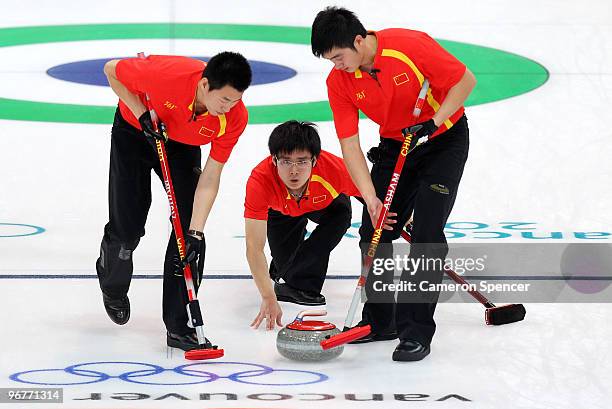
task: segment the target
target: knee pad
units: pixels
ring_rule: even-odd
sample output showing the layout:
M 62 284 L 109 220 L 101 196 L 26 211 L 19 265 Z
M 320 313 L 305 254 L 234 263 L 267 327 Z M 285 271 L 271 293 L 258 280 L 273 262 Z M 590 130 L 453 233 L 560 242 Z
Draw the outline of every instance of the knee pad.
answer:
M 105 260 L 105 256 L 113 257 L 113 256 L 117 257 L 120 261 L 127 261 L 131 260 L 133 251 L 137 246 L 139 242 L 139 238 L 135 240 L 130 242 L 116 243 L 109 243 L 103 242 L 100 249 L 100 257 L 102 261 Z M 104 267 L 103 263 L 101 267 Z
M 131 259 L 133 250 L 125 248 L 123 244 L 122 244 L 119 251 L 118 256 L 119 259 L 123 261 L 128 261 Z
M 137 246 L 139 242 L 139 238 L 135 240 L 130 242 L 120 243 L 120 248 L 118 254 L 118 258 L 123 261 L 127 261 L 131 260 L 132 255 L 133 251 Z

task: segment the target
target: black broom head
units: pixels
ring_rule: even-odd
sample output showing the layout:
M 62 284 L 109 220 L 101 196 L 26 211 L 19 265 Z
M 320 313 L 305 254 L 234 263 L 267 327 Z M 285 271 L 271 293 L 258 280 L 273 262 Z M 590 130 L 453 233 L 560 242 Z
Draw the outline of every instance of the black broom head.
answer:
M 485 314 L 485 320 L 487 325 L 502 325 L 520 321 L 523 320 L 526 314 L 526 308 L 521 304 L 508 304 L 510 305 L 499 306 L 491 308 L 487 308 Z

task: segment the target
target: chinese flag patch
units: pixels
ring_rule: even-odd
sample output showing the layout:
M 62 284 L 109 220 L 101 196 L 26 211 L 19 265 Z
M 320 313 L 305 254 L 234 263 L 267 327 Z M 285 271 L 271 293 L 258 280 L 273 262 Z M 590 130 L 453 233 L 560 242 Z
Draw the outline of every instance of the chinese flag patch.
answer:
M 314 204 L 322 202 L 326 200 L 327 196 L 326 195 L 323 195 L 319 196 L 313 197 L 312 203 Z
M 398 86 L 403 84 L 409 82 L 409 78 L 406 72 L 403 73 L 398 75 L 394 77 L 393 78 L 396 85 Z
M 211 137 L 214 135 L 214 131 L 203 126 L 202 126 L 199 131 L 199 134 L 207 137 Z

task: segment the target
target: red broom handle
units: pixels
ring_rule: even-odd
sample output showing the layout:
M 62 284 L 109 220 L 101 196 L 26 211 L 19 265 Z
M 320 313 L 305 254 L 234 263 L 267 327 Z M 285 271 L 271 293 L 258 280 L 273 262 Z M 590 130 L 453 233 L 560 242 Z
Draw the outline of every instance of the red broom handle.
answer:
M 362 266 L 361 274 L 354 292 L 345 321 L 344 329 L 346 330 L 351 327 L 359 302 L 361 290 L 365 285 L 368 273 L 372 265 L 380 240 L 383 231 L 383 227 L 393 199 L 407 155 L 417 146 L 410 149 L 410 145 L 415 133 L 408 133 L 406 128 L 402 131 L 404 135 L 404 139 L 385 197 L 384 201 L 377 220 L 373 235 L 364 260 Z M 429 81 L 425 78 L 420 91 L 413 112 L 413 118 L 418 119 L 425 101 L 429 86 Z
M 489 308 L 493 308 L 496 306 L 479 292 L 475 290 L 472 290 L 470 285 L 466 280 L 451 269 L 445 266 L 444 269 L 445 273 L 454 281 L 459 284 L 467 286 L 469 294 L 486 307 Z M 411 235 L 405 230 L 401 230 L 401 236 L 409 243 L 411 243 Z
M 178 250 L 181 261 L 185 258 L 185 243 L 183 231 L 180 221 L 179 213 L 168 163 L 165 145 L 161 140 L 156 139 L 157 152 L 163 177 L 164 187 L 166 191 L 169 203 L 172 223 L 175 234 Z M 187 288 L 188 300 L 192 301 L 196 299 L 191 269 L 188 263 L 184 269 L 184 277 Z M 165 128 L 162 123 L 161 129 L 158 128 L 158 118 L 156 113 L 151 104 L 149 95 L 145 92 L 145 107 L 150 111 L 153 124 L 156 131 L 166 132 Z M 138 58 L 145 58 L 144 53 L 138 53 Z
M 383 232 L 383 226 L 387 217 L 400 177 L 403 168 L 408 154 L 411 150 L 409 148 L 414 134 L 404 131 L 404 140 L 394 168 L 381 210 L 379 214 L 372 238 L 365 257 L 359 282 L 361 286 L 365 285 L 366 276 L 372 265 L 381 236 Z M 413 113 L 414 118 L 418 119 L 425 100 L 425 96 L 429 87 L 429 81 L 425 80 L 415 106 Z

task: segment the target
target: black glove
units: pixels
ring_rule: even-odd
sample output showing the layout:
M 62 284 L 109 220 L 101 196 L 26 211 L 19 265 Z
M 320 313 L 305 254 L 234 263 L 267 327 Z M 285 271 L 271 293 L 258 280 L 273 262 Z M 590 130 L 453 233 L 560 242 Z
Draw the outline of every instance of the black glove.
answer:
M 141 126 L 143 132 L 147 140 L 152 147 L 157 151 L 156 140 L 160 140 L 166 142 L 168 138 L 166 132 L 161 132 L 165 129 L 163 123 L 159 122 L 158 125 L 160 131 L 155 131 L 155 130 L 151 116 L 150 111 L 145 111 L 138 119 Z
M 374 146 L 376 147 L 372 147 L 367 153 L 366 156 L 369 161 L 373 164 L 379 162 L 382 156 L 381 148 L 378 146 Z
M 409 147 L 409 151 L 422 144 L 428 141 L 437 130 L 438 128 L 434 122 L 432 118 L 430 120 L 416 124 L 406 128 L 402 129 L 402 134 L 405 136 L 408 132 L 413 134 Z
M 182 276 L 184 268 L 189 264 L 191 269 L 192 275 L 195 279 L 199 281 L 198 277 L 200 277 L 203 270 L 203 259 L 201 264 L 200 261 L 200 255 L 202 254 L 205 247 L 205 243 L 204 238 L 200 239 L 188 234 L 185 237 L 185 258 L 182 260 L 176 259 L 174 263 L 175 269 L 175 275 Z

